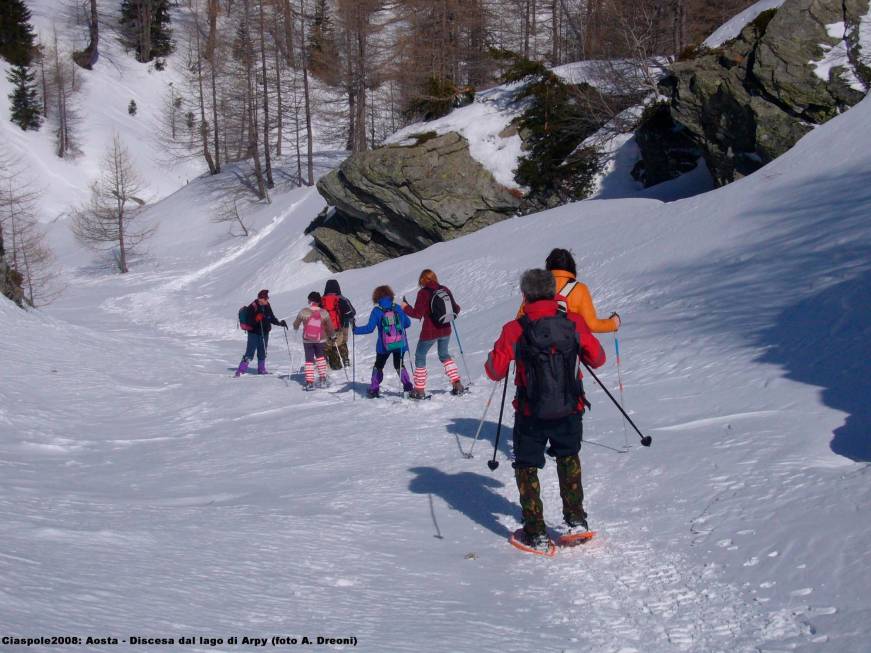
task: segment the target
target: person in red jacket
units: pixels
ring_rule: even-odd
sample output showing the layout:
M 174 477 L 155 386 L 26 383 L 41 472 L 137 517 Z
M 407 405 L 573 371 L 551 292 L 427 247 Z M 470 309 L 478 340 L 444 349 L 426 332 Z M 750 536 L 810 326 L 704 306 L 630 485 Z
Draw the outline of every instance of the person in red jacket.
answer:
M 451 393 L 457 395 L 464 391 L 458 367 L 449 350 L 450 337 L 452 333 L 451 322 L 461 309 L 456 303 L 449 289 L 439 284 L 436 273 L 429 269 L 424 269 L 419 278 L 419 290 L 413 307 L 403 299 L 403 310 L 408 317 L 424 320 L 415 353 L 414 391 L 408 396 L 419 399 L 424 397 L 428 374 L 426 364 L 427 355 L 432 346 L 437 344 L 438 356 L 452 385 Z M 432 313 L 433 297 L 439 291 L 446 294 L 450 304 L 444 306 L 449 314 L 443 316 L 443 322 L 437 322 Z
M 539 552 L 547 551 L 551 544 L 546 532 L 537 470 L 544 467 L 546 446 L 547 453 L 555 457 L 563 506 L 564 528 L 563 537 L 589 531 L 584 507 L 579 454 L 582 437 L 582 416 L 585 407 L 581 379 L 580 367 L 576 360 L 568 361 L 569 371 L 558 378 L 564 386 L 548 396 L 547 379 L 537 379 L 536 397 L 529 397 L 529 379 L 526 361 L 534 360 L 525 352 L 531 351 L 531 337 L 543 330 L 534 328 L 537 321 L 552 318 L 544 324 L 553 332 L 568 333 L 573 358 L 578 357 L 593 369 L 605 363 L 605 352 L 580 315 L 558 312 L 555 282 L 549 270 L 532 269 L 522 275 L 520 286 L 525 304 L 525 316 L 506 323 L 485 364 L 485 374 L 494 381 L 502 380 L 508 375 L 510 363 L 515 360 L 515 420 L 513 439 L 515 476 L 519 492 L 523 516 L 522 544 Z M 549 408 L 542 405 L 545 397 L 562 396 L 564 417 L 542 418 Z

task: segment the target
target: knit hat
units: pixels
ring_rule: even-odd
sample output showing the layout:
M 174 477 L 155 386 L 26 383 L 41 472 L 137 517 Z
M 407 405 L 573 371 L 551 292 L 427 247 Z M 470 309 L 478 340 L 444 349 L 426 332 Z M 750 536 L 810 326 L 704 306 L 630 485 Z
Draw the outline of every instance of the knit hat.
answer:
M 269 292 L 267 289 L 263 289 L 258 292 L 257 297 L 259 299 L 268 299 L 269 297 Z

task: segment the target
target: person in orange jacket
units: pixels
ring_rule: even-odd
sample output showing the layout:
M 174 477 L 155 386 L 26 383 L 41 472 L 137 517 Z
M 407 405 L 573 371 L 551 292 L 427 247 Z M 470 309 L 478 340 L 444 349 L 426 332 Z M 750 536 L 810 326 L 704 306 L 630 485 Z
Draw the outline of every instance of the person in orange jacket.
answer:
M 558 300 L 565 302 L 566 310 L 571 313 L 581 315 L 592 333 L 607 333 L 616 332 L 620 328 L 621 322 L 619 315 L 615 312 L 605 319 L 598 318 L 596 309 L 593 303 L 589 289 L 584 283 L 577 281 L 576 263 L 571 253 L 567 249 L 556 248 L 551 251 L 546 260 L 545 268 L 552 273 L 556 283 Z M 518 311 L 518 317 L 522 316 L 525 311 L 525 302 Z

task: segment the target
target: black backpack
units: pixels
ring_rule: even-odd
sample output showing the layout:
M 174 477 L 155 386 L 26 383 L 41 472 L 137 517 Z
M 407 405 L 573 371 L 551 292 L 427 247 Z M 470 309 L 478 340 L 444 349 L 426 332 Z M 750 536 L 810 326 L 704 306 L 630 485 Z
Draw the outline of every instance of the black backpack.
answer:
M 344 327 L 350 324 L 356 314 L 356 311 L 350 301 L 345 296 L 340 296 L 338 306 L 338 310 L 342 325 L 340 326 Z
M 457 317 L 453 310 L 453 304 L 450 293 L 447 288 L 441 286 L 432 291 L 430 302 L 430 313 L 432 321 L 439 326 L 449 325 Z
M 529 407 L 533 417 L 546 420 L 564 418 L 577 412 L 578 403 L 583 394 L 582 384 L 577 375 L 577 369 L 581 348 L 575 324 L 561 312 L 556 315 L 532 321 L 526 315 L 519 319 L 523 332 L 516 346 L 516 359 L 523 364 L 526 375 L 526 387 L 521 389 L 520 400 Z
M 253 327 L 251 326 L 252 318 L 252 309 L 251 305 L 245 305 L 239 309 L 238 317 L 240 328 L 245 331 L 253 331 Z

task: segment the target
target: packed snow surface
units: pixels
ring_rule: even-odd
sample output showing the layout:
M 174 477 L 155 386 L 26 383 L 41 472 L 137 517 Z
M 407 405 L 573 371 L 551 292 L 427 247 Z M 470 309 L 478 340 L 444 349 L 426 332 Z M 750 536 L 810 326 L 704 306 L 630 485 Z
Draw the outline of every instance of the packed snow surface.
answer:
M 760 0 L 737 15 L 722 25 L 702 43 L 709 48 L 716 48 L 721 46 L 727 41 L 731 40 L 739 36 L 742 30 L 758 16 L 765 11 L 778 8 L 783 4 L 785 0 Z
M 794 149 L 756 174 L 719 190 L 670 204 L 648 199 L 582 202 L 501 223 L 466 237 L 336 278 L 364 316 L 373 286 L 389 282 L 399 296 L 413 294 L 420 269 L 432 266 L 464 307 L 458 326 L 472 383 L 470 394 L 454 398 L 431 353 L 431 402 L 402 401 L 391 373 L 382 400 L 367 400 L 361 392 L 373 360 L 373 337 L 356 337 L 356 386 L 334 371 L 330 390 L 301 391 L 299 338 L 272 332 L 268 376 L 231 377 L 245 345 L 234 316 L 264 286 L 279 316 L 291 318 L 330 275 L 322 265 L 301 262 L 310 241 L 301 231 L 324 204 L 313 189 L 277 189 L 271 205 L 245 206 L 255 232 L 248 240 L 233 239 L 208 219 L 222 189 L 222 178 L 199 179 L 149 209 L 148 219 L 160 225 L 149 251 L 126 276 L 110 273 L 72 243 L 63 221 L 50 231 L 70 286 L 62 299 L 42 311 L 23 312 L 1 301 L 0 458 L 0 632 L 1 636 L 116 636 L 131 650 L 255 650 L 251 645 L 227 644 L 228 636 L 355 637 L 362 651 L 606 651 L 617 652 L 860 651 L 871 636 L 871 495 L 869 286 L 871 282 L 871 150 L 868 133 L 871 99 L 805 136 Z M 505 541 L 520 519 L 510 459 L 513 416 L 506 410 L 494 473 L 483 464 L 493 451 L 499 394 L 489 410 L 474 459 L 465 458 L 492 387 L 481 373 L 486 352 L 518 306 L 517 277 L 558 245 L 572 247 L 601 314 L 617 310 L 625 320 L 620 336 L 626 407 L 654 444 L 645 450 L 591 378 L 585 384 L 595 407 L 585 420 L 584 483 L 591 524 L 600 534 L 592 543 L 549 560 L 521 554 Z M 554 465 L 541 473 L 546 522 L 556 528 L 562 519 Z M 165 647 L 129 644 L 130 636 L 176 637 L 223 637 L 224 644 Z M 618 373 L 612 356 L 599 377 L 615 391 Z M 39 644 L 28 651 L 70 650 Z M 600 337 L 610 356 L 616 343 Z

